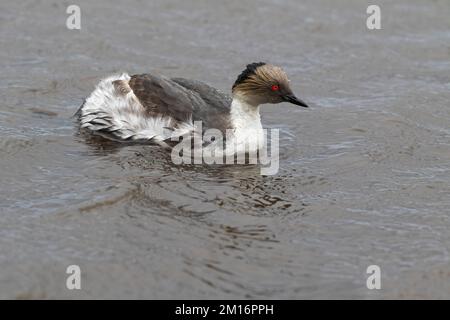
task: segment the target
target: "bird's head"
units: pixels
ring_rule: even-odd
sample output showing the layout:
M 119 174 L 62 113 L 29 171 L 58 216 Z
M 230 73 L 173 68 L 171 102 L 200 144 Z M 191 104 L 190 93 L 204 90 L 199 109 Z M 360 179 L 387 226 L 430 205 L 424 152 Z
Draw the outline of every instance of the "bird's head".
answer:
M 243 72 L 239 75 L 232 88 L 233 97 L 237 97 L 252 105 L 258 105 L 268 103 L 274 104 L 283 102 L 287 102 L 304 107 L 308 107 L 306 103 L 301 100 L 294 95 L 290 87 L 289 80 L 285 72 L 279 67 L 262 62 L 249 64 Z

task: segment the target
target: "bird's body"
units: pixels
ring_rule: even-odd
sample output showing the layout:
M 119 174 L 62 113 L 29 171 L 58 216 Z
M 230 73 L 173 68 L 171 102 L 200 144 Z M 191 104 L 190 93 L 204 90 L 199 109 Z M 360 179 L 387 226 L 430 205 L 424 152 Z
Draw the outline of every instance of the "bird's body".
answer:
M 228 134 L 227 139 L 238 145 L 244 142 L 249 143 L 251 149 L 259 148 L 263 139 L 263 131 L 260 119 L 259 107 L 261 103 L 274 103 L 286 101 L 306 106 L 301 100 L 295 100 L 282 73 L 282 69 L 261 63 L 248 65 L 233 86 L 233 95 L 230 96 L 200 81 L 178 78 L 168 78 L 151 74 L 143 74 L 130 76 L 126 74 L 114 75 L 102 80 L 84 103 L 78 112 L 80 127 L 94 133 L 119 141 L 144 141 L 169 146 L 170 142 L 182 136 L 204 133 L 207 129 L 216 129 L 224 135 Z M 251 86 L 257 72 L 262 73 L 264 68 L 270 73 L 271 69 L 264 66 L 273 67 L 279 74 L 280 79 L 273 79 L 277 84 L 270 87 L 271 92 L 275 88 L 281 91 L 281 86 L 285 91 L 284 95 L 293 101 L 276 97 L 273 92 L 268 93 L 265 101 L 260 93 L 254 94 Z

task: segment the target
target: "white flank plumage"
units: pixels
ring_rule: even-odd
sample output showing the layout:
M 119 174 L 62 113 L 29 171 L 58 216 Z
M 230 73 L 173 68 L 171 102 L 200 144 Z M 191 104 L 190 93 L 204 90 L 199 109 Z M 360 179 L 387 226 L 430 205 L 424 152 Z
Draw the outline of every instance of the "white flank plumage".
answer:
M 111 76 L 100 81 L 96 88 L 86 100 L 81 109 L 80 120 L 81 127 L 97 133 L 112 135 L 121 140 L 151 140 L 158 143 L 175 136 L 179 136 L 187 134 L 193 130 L 193 125 L 191 120 L 190 123 L 177 124 L 172 118 L 165 116 L 149 117 L 146 113 L 144 108 L 131 89 L 128 93 L 118 92 L 112 81 L 120 80 L 129 81 L 130 76 L 124 72 L 123 74 Z

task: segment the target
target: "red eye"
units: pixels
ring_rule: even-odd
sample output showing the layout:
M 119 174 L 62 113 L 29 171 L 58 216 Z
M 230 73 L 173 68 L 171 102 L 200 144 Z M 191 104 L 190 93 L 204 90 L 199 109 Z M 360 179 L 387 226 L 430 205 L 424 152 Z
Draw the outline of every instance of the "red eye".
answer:
M 279 90 L 279 86 L 277 85 L 272 85 L 271 90 L 274 91 L 278 91 Z

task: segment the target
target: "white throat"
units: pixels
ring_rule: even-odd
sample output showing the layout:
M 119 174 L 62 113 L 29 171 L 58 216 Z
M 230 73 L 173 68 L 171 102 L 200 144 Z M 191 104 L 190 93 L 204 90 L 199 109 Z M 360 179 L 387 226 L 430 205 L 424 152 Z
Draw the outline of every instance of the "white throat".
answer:
M 233 129 L 233 138 L 231 142 L 237 144 L 239 152 L 249 147 L 250 150 L 257 150 L 261 148 L 264 141 L 264 134 L 259 111 L 260 107 L 252 105 L 235 95 L 232 100 L 230 114 L 231 122 Z
M 232 125 L 236 130 L 249 128 L 258 129 L 262 129 L 262 126 L 260 118 L 260 107 L 249 104 L 238 96 L 234 96 L 231 105 L 230 116 Z

